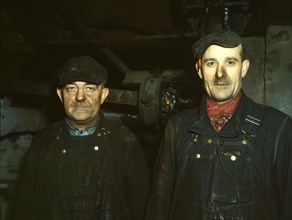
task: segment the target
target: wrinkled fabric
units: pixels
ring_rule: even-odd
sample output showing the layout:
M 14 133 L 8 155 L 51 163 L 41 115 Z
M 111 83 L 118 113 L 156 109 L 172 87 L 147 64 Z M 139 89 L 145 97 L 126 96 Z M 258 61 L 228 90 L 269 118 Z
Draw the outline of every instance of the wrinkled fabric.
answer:
M 215 131 L 209 121 L 206 111 L 206 98 L 204 97 L 199 108 L 184 111 L 171 118 L 166 126 L 164 138 L 160 150 L 155 168 L 150 196 L 147 207 L 146 219 L 150 220 L 161 219 L 189 220 L 200 219 L 292 219 L 292 169 L 291 165 L 292 151 L 292 121 L 290 117 L 273 108 L 261 106 L 255 103 L 243 93 L 240 103 L 233 116 L 219 133 Z M 246 121 L 246 117 L 259 115 L 259 127 Z M 248 129 L 255 126 L 255 130 Z
M 217 132 L 219 132 L 232 116 L 239 102 L 241 97 L 241 93 L 240 92 L 237 96 L 230 100 L 224 103 L 218 103 L 214 101 L 207 97 L 206 102 L 207 114 L 210 120 L 211 125 L 212 125 Z
M 71 136 L 66 128 L 65 120 L 57 122 L 41 131 L 34 136 L 31 147 L 28 152 L 24 161 L 22 174 L 20 179 L 19 190 L 15 207 L 13 211 L 15 220 L 104 220 L 116 220 L 143 219 L 144 211 L 149 188 L 150 176 L 137 137 L 118 120 L 111 120 L 103 118 L 94 134 L 86 136 Z

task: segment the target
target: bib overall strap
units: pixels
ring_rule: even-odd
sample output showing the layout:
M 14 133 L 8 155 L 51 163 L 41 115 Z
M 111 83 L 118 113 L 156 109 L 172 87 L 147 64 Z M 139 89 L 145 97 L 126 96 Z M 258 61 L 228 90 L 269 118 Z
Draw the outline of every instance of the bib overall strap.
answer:
M 263 105 L 255 104 L 256 105 L 251 105 L 250 108 L 249 112 L 246 116 L 242 127 L 242 132 L 247 135 L 251 137 L 255 137 L 256 136 L 256 132 L 260 125 L 263 117 L 264 116 L 265 108 Z

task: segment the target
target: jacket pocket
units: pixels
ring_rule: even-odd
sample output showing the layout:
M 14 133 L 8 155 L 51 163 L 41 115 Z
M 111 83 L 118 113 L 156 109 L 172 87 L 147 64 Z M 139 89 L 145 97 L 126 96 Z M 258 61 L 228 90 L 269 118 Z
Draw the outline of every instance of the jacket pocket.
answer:
M 249 204 L 253 202 L 253 195 L 251 189 L 251 183 L 250 179 L 251 169 L 251 163 L 252 151 L 250 146 L 244 145 L 240 142 L 232 142 L 220 147 L 219 144 L 198 143 L 194 144 L 184 156 L 179 172 L 179 181 L 177 186 L 179 191 L 178 195 L 181 202 L 198 207 L 207 211 L 213 211 L 226 210 L 231 208 Z

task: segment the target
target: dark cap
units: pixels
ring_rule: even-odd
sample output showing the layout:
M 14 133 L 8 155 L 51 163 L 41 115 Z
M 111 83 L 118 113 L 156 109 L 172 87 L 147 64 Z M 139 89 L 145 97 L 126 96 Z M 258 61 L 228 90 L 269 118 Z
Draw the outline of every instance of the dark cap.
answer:
M 212 45 L 216 45 L 227 48 L 231 48 L 236 47 L 241 44 L 244 47 L 243 41 L 239 35 L 235 32 L 228 30 L 222 30 L 217 32 L 211 33 L 205 36 L 200 39 L 192 46 L 194 57 L 196 61 L 202 57 L 208 48 L 208 47 Z
M 91 57 L 89 56 L 81 56 L 79 57 L 73 57 L 68 60 L 58 72 L 58 76 L 59 86 L 62 86 L 66 84 L 70 83 L 74 81 L 83 81 L 99 85 L 100 84 L 105 84 L 107 81 L 107 72 L 105 68 Z

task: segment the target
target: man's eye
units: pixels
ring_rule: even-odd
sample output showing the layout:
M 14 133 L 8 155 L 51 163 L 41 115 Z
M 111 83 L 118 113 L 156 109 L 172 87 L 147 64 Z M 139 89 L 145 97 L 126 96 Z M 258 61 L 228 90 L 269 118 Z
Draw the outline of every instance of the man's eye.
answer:
M 211 67 L 215 65 L 215 62 L 211 61 L 210 61 L 206 63 L 207 65 L 207 66 Z
M 91 86 L 87 87 L 86 86 L 86 91 L 93 92 L 91 91 L 95 91 L 96 88 L 94 87 L 89 87 Z
M 66 91 L 71 92 L 72 92 L 76 91 L 76 87 L 72 86 L 68 86 L 67 88 L 66 86 Z
M 232 60 L 230 60 L 226 63 L 230 66 L 233 65 L 235 65 L 236 62 Z

